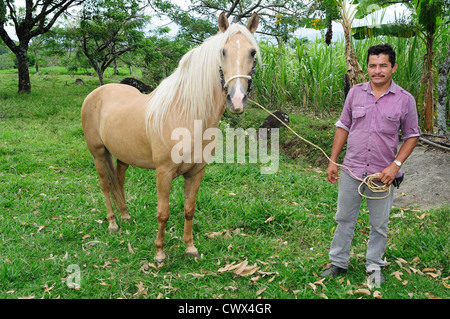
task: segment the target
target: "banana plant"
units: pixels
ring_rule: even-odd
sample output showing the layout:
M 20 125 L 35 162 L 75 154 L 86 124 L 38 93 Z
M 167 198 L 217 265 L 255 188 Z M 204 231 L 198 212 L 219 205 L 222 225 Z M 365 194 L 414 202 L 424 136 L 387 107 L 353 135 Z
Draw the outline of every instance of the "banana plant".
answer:
M 318 30 L 327 28 L 326 37 L 326 43 L 330 45 L 332 34 L 332 21 L 338 21 L 342 26 L 344 31 L 345 49 L 345 54 L 347 73 L 349 78 L 350 86 L 366 81 L 366 79 L 353 48 L 351 39 L 352 31 L 352 25 L 355 19 L 361 19 L 372 13 L 373 10 L 384 7 L 389 6 L 389 3 L 380 3 L 384 1 L 366 0 L 325 0 L 321 1 L 315 0 L 310 7 L 309 18 L 305 19 L 302 26 Z M 325 17 L 323 20 L 317 17 Z
M 360 39 L 384 35 L 391 35 L 399 37 L 417 37 L 421 39 L 425 45 L 426 51 L 423 61 L 423 75 L 421 81 L 421 87 L 419 96 L 417 97 L 418 103 L 418 107 L 422 121 L 422 127 L 426 133 L 433 133 L 435 108 L 436 102 L 434 97 L 436 73 L 435 60 L 435 55 L 433 51 L 433 45 L 438 35 L 439 27 L 443 24 L 445 16 L 444 7 L 444 0 L 411 0 L 409 1 L 389 1 L 389 3 L 401 2 L 407 6 L 411 12 L 411 19 L 407 22 L 399 22 L 379 25 L 375 27 L 359 27 L 353 28 L 353 38 Z

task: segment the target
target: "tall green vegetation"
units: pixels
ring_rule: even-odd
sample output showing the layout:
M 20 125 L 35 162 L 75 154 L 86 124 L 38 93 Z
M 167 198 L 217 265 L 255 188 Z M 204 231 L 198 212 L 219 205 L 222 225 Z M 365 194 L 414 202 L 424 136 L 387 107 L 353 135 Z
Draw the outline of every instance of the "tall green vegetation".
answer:
M 344 41 L 342 37 L 328 46 L 321 38 L 314 41 L 302 41 L 298 39 L 285 46 L 278 46 L 265 41 L 260 43 L 263 61 L 263 66 L 256 71 L 254 97 L 259 102 L 273 109 L 297 110 L 311 112 L 318 116 L 327 116 L 341 110 L 344 100 L 343 76 L 346 72 Z M 373 45 L 383 43 L 390 43 L 397 52 L 397 62 L 399 66 L 393 78 L 395 82 L 410 92 L 418 100 L 423 72 L 422 67 L 423 57 L 426 51 L 425 43 L 416 38 L 404 38 L 392 36 L 380 36 L 375 38 L 354 41 L 354 50 L 364 72 L 366 74 L 366 57 L 368 48 Z M 449 40 L 436 43 L 434 49 L 437 63 L 441 64 L 445 56 Z

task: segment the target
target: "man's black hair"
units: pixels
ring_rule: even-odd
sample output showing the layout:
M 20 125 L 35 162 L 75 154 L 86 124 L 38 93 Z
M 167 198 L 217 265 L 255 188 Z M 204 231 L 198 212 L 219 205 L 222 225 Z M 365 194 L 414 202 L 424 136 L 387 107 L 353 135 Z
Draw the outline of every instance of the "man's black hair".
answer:
M 374 55 L 385 54 L 389 56 L 389 61 L 391 62 L 392 66 L 393 67 L 394 67 L 396 59 L 396 54 L 394 50 L 390 45 L 386 43 L 387 44 L 382 44 L 371 46 L 368 50 L 367 59 L 367 63 L 368 65 L 370 55 Z

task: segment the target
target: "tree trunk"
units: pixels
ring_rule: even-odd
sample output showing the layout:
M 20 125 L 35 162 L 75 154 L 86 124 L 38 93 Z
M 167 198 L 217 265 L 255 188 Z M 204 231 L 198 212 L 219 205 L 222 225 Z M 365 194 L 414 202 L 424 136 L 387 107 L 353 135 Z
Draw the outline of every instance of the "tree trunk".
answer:
M 358 62 L 357 57 L 353 50 L 350 38 L 350 28 L 343 25 L 344 31 L 345 44 L 345 48 L 346 62 L 347 72 L 349 76 L 350 84 L 352 86 L 366 81 L 364 74 Z
M 113 71 L 114 69 L 113 74 L 115 75 L 119 75 L 118 66 L 116 56 L 113 61 Z
M 38 61 L 37 50 L 35 49 L 32 51 L 34 52 L 35 60 L 35 68 L 37 74 L 39 71 L 39 65 Z
M 27 47 L 23 45 L 21 45 L 17 50 L 15 53 L 18 65 L 18 93 L 31 93 L 31 85 L 30 80 L 29 65 L 27 59 Z
M 449 45 L 446 57 L 443 62 L 439 70 L 438 89 L 437 87 L 438 92 L 437 113 L 437 117 L 438 135 L 447 135 L 448 133 L 446 123 L 446 107 L 447 79 L 450 68 L 450 45 Z
M 102 86 L 104 85 L 104 70 L 102 70 L 102 69 L 97 63 L 94 68 L 98 76 L 99 81 L 99 85 Z
M 98 74 L 99 82 L 100 86 L 104 85 L 104 76 L 103 72 L 99 71 L 96 73 Z
M 424 74 L 421 83 L 424 89 L 423 92 L 423 101 L 424 127 L 425 132 L 429 133 L 433 133 L 434 123 L 434 114 L 435 108 L 434 93 L 435 83 L 434 78 L 433 59 L 434 61 L 433 42 L 434 38 L 432 36 L 427 38 L 427 52 L 424 58 Z

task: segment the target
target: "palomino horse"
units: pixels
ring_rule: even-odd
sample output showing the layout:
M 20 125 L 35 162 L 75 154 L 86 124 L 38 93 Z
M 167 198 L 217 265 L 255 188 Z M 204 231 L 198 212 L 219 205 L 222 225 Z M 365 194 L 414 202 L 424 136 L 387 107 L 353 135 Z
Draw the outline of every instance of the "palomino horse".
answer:
M 220 32 L 186 54 L 181 60 L 177 69 L 168 77 L 149 95 L 142 94 L 136 89 L 130 86 L 121 84 L 110 84 L 99 87 L 86 97 L 81 111 L 82 125 L 87 145 L 94 158 L 95 167 L 99 175 L 101 189 L 104 194 L 110 231 L 115 233 L 118 229 L 112 205 L 111 197 L 125 222 L 130 220 L 125 199 L 124 187 L 125 173 L 129 165 L 150 169 L 156 169 L 158 231 L 155 242 L 156 252 L 155 261 L 161 264 L 165 258 L 164 247 L 165 228 L 169 217 L 169 195 L 173 179 L 182 174 L 185 179 L 185 196 L 184 209 L 185 221 L 183 239 L 185 243 L 187 255 L 198 257 L 198 252 L 194 245 L 192 231 L 196 197 L 208 159 L 203 158 L 194 160 L 194 152 L 183 153 L 183 161 L 174 161 L 171 155 L 177 144 L 172 138 L 174 130 L 182 127 L 194 133 L 194 124 L 200 121 L 203 132 L 207 129 L 217 127 L 227 105 L 231 113 L 242 113 L 245 107 L 253 73 L 256 56 L 260 59 L 259 48 L 252 34 L 257 30 L 259 18 L 254 12 L 246 27 L 236 24 L 229 24 L 227 17 L 222 12 L 218 24 Z M 212 142 L 201 141 L 202 148 Z M 117 160 L 117 165 L 113 165 L 113 155 Z M 194 137 L 188 143 L 194 145 Z

